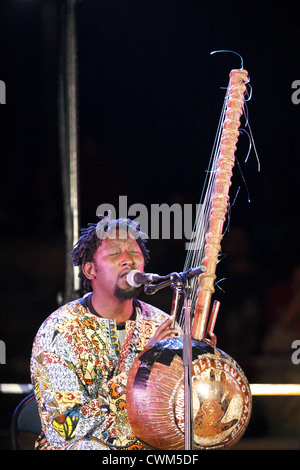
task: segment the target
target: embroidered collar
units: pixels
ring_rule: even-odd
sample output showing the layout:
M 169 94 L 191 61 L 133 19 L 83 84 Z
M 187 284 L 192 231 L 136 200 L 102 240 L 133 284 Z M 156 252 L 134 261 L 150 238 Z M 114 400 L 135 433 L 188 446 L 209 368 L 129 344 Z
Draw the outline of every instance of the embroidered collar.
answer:
M 88 310 L 94 315 L 98 317 L 103 318 L 95 309 L 93 306 L 92 301 L 92 292 L 89 293 L 84 295 L 79 301 L 82 306 Z M 132 314 L 130 318 L 128 319 L 131 321 L 135 321 L 137 313 L 136 309 L 139 308 L 141 311 L 141 306 L 137 299 L 133 298 L 133 305 L 134 309 Z M 121 329 L 119 330 L 125 329 L 125 321 L 124 323 L 117 325 L 117 329 Z

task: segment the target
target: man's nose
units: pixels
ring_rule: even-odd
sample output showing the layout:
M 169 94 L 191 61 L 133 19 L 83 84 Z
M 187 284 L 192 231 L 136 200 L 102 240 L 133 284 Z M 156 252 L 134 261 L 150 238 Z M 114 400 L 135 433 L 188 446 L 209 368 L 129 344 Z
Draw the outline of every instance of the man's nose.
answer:
M 129 252 L 125 251 L 122 254 L 120 262 L 121 265 L 124 266 L 128 265 L 129 266 L 134 265 L 134 258 Z

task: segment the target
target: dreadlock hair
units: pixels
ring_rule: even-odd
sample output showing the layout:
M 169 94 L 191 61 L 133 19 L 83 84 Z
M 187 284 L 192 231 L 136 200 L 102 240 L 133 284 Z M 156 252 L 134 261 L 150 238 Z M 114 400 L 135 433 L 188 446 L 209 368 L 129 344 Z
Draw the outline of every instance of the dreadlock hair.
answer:
M 92 262 L 94 258 L 95 253 L 102 242 L 106 238 L 112 233 L 111 237 L 116 238 L 116 229 L 124 229 L 133 235 L 137 242 L 141 250 L 144 257 L 145 265 L 150 259 L 148 250 L 146 247 L 146 243 L 148 236 L 144 233 L 140 231 L 140 225 L 136 222 L 129 219 L 113 219 L 105 217 L 98 217 L 102 219 L 97 223 L 89 223 L 87 227 L 81 230 L 81 234 L 71 253 L 73 265 L 80 267 L 79 276 L 84 290 L 88 291 L 92 291 L 92 283 L 84 274 L 82 268 L 87 262 Z

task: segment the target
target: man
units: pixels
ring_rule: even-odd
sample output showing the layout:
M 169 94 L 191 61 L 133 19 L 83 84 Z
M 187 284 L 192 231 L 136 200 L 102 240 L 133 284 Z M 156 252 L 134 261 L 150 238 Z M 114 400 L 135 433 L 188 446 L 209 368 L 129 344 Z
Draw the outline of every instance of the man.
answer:
M 82 234 L 72 252 L 73 263 L 80 267 L 80 277 L 85 289 L 91 291 L 80 299 L 70 302 L 51 314 L 38 331 L 33 347 L 31 365 L 31 374 L 42 423 L 42 432 L 37 441 L 36 449 L 99 449 L 103 450 L 116 449 L 143 449 L 143 445 L 132 432 L 126 414 L 126 382 L 132 363 L 140 351 L 158 341 L 181 333 L 170 326 L 174 319 L 160 310 L 136 299 L 139 288 L 131 287 L 127 282 L 127 275 L 131 270 L 136 269 L 142 272 L 148 259 L 148 253 L 145 243 L 145 235 L 140 232 L 138 225 L 127 219 L 111 220 L 103 219 L 97 224 L 90 224 L 87 229 L 82 230 Z

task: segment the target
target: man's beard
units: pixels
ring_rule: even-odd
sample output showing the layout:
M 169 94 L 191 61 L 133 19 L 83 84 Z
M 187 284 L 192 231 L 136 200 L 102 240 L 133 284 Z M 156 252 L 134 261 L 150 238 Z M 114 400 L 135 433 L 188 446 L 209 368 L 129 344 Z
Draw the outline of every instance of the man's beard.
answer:
M 129 300 L 135 298 L 141 291 L 141 287 L 132 287 L 129 289 L 123 289 L 116 285 L 114 291 L 114 296 L 120 300 Z

